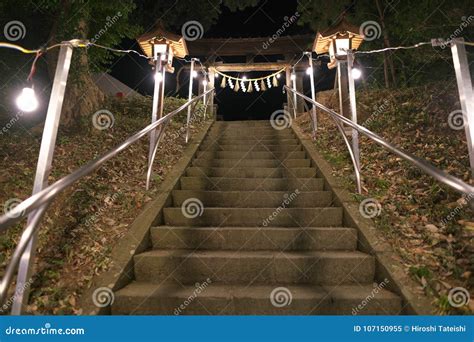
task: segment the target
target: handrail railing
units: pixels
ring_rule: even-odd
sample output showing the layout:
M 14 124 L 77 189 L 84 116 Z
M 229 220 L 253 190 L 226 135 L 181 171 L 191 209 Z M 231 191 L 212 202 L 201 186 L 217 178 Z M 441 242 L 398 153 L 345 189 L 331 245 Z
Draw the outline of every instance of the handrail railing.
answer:
M 329 114 L 334 121 L 339 122 L 338 128 L 341 130 L 340 124 L 342 123 L 353 128 L 370 139 L 398 156 L 414 165 L 438 181 L 446 185 L 456 191 L 468 195 L 474 194 L 474 187 L 468 184 L 462 180 L 449 174 L 444 171 L 437 168 L 428 162 L 408 152 L 403 151 L 394 145 L 388 142 L 375 133 L 343 116 L 321 104 L 285 85 L 284 89 L 293 93 L 316 106 L 320 109 Z M 356 177 L 359 172 L 359 167 L 354 159 L 352 149 L 342 129 L 342 133 L 349 151 L 353 160 L 354 167 L 356 171 Z
M 8 264 L 4 275 L 0 283 L 0 307 L 4 303 L 20 260 L 28 244 L 36 231 L 41 220 L 48 206 L 55 197 L 74 183 L 80 179 L 88 175 L 97 169 L 103 164 L 142 138 L 155 129 L 160 128 L 161 133 L 164 132 L 164 126 L 176 115 L 210 93 L 215 89 L 209 89 L 209 90 L 192 99 L 173 111 L 147 126 L 101 156 L 93 160 L 26 199 L 6 214 L 0 217 L 0 233 L 7 230 L 11 225 L 25 217 L 28 214 L 34 212 L 33 218 L 28 224 L 21 236 L 18 244 Z

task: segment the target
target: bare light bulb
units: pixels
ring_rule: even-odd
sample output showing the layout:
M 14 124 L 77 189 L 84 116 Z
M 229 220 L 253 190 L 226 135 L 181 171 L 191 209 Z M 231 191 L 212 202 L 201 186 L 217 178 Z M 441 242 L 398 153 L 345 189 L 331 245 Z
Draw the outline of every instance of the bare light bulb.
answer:
M 352 72 L 352 78 L 356 80 L 359 79 L 362 75 L 362 74 L 361 70 L 357 68 L 353 68 L 351 74 Z
M 247 80 L 247 77 L 245 76 L 243 76 L 242 80 L 245 81 Z
M 282 74 L 278 74 L 276 75 L 277 79 L 280 79 L 281 75 Z
M 193 71 L 192 73 L 192 77 L 195 78 L 199 75 L 198 74 L 197 71 Z
M 162 73 L 158 72 L 157 74 L 156 72 L 154 77 L 156 82 L 161 82 L 163 78 Z
M 294 73 L 292 73 L 290 77 L 291 80 L 295 80 L 296 78 L 296 74 Z
M 204 87 L 206 87 L 208 83 L 207 80 L 203 80 L 202 83 Z
M 34 90 L 35 89 L 26 87 L 22 89 L 22 93 L 17 97 L 16 102 L 17 105 L 20 110 L 24 112 L 31 112 L 37 109 L 38 105 L 38 101 Z
M 309 75 L 311 75 L 313 72 L 313 68 L 312 67 L 308 67 L 306 70 L 306 74 Z

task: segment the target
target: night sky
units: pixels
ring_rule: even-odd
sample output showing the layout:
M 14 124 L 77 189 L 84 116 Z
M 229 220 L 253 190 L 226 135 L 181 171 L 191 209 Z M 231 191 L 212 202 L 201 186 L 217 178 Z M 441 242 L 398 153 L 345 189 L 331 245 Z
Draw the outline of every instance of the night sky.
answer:
M 296 12 L 297 4 L 296 0 L 279 2 L 277 7 L 274 1 L 262 1 L 258 6 L 235 12 L 231 12 L 224 7 L 217 23 L 204 33 L 203 38 L 269 37 L 277 31 L 285 21 L 284 17 L 290 17 Z M 216 91 L 217 97 L 215 101 L 218 105 L 218 114 L 223 116 L 225 120 L 246 119 L 268 119 L 272 112 L 278 109 L 282 109 L 286 97 L 282 92 L 282 86 L 285 82 L 284 72 L 279 80 L 280 86 L 263 92 L 244 93 L 240 91 L 236 92 L 228 88 L 223 89 L 219 86 L 221 78 L 216 79 Z M 131 54 L 124 58 L 118 59 L 111 69 L 112 75 L 131 87 L 143 94 L 151 95 L 153 91 L 153 80 L 151 68 L 146 61 Z M 167 74 L 166 85 L 166 94 L 176 96 L 187 97 L 189 72 L 182 72 L 180 78 L 180 87 L 176 93 L 176 76 L 183 62 L 175 59 L 173 65 L 176 70 L 174 74 Z M 315 67 L 317 90 L 330 88 L 334 83 L 334 72 L 328 72 L 324 64 L 323 66 Z M 284 35 L 307 34 L 314 34 L 311 29 L 293 23 Z M 123 48 L 139 49 L 135 41 L 130 40 L 122 43 Z M 245 57 L 229 57 L 220 59 L 226 62 L 245 62 Z M 255 72 L 245 74 L 248 78 L 264 76 L 272 72 Z M 305 77 L 304 89 L 309 95 L 309 77 Z M 197 84 L 195 80 L 194 94 L 198 94 Z M 243 76 L 243 74 L 228 73 L 234 76 Z

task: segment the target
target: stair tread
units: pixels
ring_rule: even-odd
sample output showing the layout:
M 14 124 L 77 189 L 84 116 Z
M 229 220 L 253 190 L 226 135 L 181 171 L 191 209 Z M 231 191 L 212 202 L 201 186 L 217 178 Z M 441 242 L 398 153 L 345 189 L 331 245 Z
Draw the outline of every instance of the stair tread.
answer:
M 220 250 L 199 250 L 185 249 L 167 250 L 153 249 L 137 254 L 141 257 L 184 257 L 188 258 L 192 257 L 205 258 L 244 258 L 265 258 L 280 259 L 309 258 L 373 258 L 371 255 L 357 250 L 351 251 L 275 251 L 271 250 L 255 251 L 240 250 L 242 251 Z
M 286 287 L 291 291 L 293 300 L 298 298 L 302 299 L 327 296 L 349 298 L 365 298 L 372 292 L 377 283 L 371 284 L 337 285 L 288 284 Z M 196 289 L 196 285 L 189 285 L 170 283 L 161 284 L 157 283 L 139 281 L 135 281 L 116 292 L 117 296 L 130 295 L 142 297 L 154 296 L 188 298 Z M 199 295 L 199 297 L 227 297 L 231 298 L 236 297 L 263 297 L 269 299 L 271 292 L 275 289 L 275 285 L 254 284 L 250 285 L 209 283 Z M 382 288 L 376 294 L 377 298 L 398 299 L 398 296 L 390 291 Z

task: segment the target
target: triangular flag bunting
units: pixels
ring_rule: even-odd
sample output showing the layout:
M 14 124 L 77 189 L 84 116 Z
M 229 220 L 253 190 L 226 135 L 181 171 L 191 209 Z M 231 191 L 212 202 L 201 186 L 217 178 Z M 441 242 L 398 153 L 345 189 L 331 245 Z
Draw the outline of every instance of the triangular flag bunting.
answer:
M 234 88 L 234 91 L 238 91 L 240 89 L 239 82 L 240 81 L 236 81 Z
M 267 89 L 265 83 L 265 82 L 262 78 L 261 83 L 261 89 L 262 91 L 266 91 Z
M 253 92 L 253 87 L 252 82 L 249 82 L 247 89 L 247 92 Z
M 276 77 L 277 76 L 273 76 L 273 87 L 278 87 L 278 81 Z
M 226 86 L 226 78 L 223 76 L 221 83 L 221 88 L 225 88 Z

